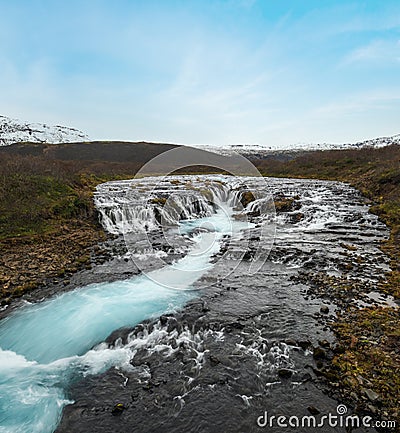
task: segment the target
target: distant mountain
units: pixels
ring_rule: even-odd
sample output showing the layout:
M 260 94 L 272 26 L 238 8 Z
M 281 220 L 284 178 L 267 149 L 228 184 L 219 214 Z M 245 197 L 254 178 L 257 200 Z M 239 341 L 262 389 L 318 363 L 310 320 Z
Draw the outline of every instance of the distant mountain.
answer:
M 395 135 L 387 137 L 383 137 L 367 140 L 353 144 L 347 145 L 350 147 L 383 147 L 388 145 L 395 144 L 400 145 L 400 134 Z
M 264 158 L 271 156 L 276 157 L 277 154 L 281 155 L 283 160 L 307 151 L 324 150 L 332 150 L 353 149 L 373 147 L 374 148 L 379 148 L 394 144 L 400 145 L 400 134 L 392 136 L 381 137 L 353 143 L 334 144 L 328 143 L 300 143 L 286 146 L 282 145 L 240 144 L 224 146 L 204 145 L 193 145 L 193 147 L 197 147 L 208 151 L 225 155 L 229 155 L 234 151 L 245 156 L 258 157 Z
M 43 143 L 67 143 L 89 141 L 89 137 L 82 132 L 76 129 L 57 125 L 58 126 L 51 126 L 44 124 L 23 122 L 19 120 L 9 118 L 5 116 L 0 116 L 0 146 L 10 145 L 14 143 L 24 142 Z

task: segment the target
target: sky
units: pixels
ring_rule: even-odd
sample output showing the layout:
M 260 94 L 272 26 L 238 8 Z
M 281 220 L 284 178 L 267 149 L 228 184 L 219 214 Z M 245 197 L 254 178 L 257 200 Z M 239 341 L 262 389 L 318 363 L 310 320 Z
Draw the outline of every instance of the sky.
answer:
M 87 133 L 91 139 L 170 142 L 170 143 L 223 145 L 234 144 L 291 145 L 301 143 L 344 143 L 400 133 L 400 2 L 396 0 L 151 0 L 12 0 L 0 0 L 0 114 L 21 120 L 75 127 Z

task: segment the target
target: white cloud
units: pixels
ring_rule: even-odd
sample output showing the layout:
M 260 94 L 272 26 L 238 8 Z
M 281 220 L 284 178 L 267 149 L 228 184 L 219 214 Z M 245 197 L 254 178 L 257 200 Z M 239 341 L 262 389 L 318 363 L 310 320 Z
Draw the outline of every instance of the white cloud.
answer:
M 358 48 L 349 53 L 344 60 L 344 64 L 361 63 L 373 63 L 378 64 L 382 62 L 399 63 L 400 63 L 400 39 L 388 40 L 379 39 L 381 40 L 375 40 L 364 46 Z

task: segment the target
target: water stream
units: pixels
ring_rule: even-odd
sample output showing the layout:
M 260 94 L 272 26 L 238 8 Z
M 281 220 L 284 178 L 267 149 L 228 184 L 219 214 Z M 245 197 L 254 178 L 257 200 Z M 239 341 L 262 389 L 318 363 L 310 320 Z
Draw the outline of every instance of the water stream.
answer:
M 186 255 L 175 263 L 143 275 L 122 281 L 89 285 L 42 302 L 25 306 L 9 316 L 0 323 L 0 431 L 6 433 L 50 433 L 54 431 L 60 418 L 62 409 L 68 402 L 64 390 L 69 383 L 89 374 L 98 374 L 113 365 L 129 364 L 130 352 L 125 348 L 111 350 L 103 345 L 95 347 L 116 329 L 134 325 L 144 320 L 182 307 L 196 293 L 189 290 L 195 281 L 211 268 L 210 257 L 219 251 L 222 237 L 238 233 L 246 224 L 231 221 L 232 208 L 225 206 L 212 214 L 196 221 L 182 222 L 178 229 L 191 239 L 191 246 Z M 191 235 L 195 229 L 200 232 Z

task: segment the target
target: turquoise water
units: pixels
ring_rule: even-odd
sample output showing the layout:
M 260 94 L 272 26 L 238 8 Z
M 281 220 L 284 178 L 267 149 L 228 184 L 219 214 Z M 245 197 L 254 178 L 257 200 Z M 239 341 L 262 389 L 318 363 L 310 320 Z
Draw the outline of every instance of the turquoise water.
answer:
M 69 403 L 64 391 L 72 379 L 89 374 L 97 374 L 113 366 L 129 362 L 130 352 L 125 348 L 109 349 L 100 343 L 116 329 L 127 326 L 133 326 L 146 319 L 181 307 L 197 293 L 190 288 L 206 272 L 211 268 L 210 257 L 219 250 L 221 237 L 243 228 L 243 223 L 234 222 L 232 227 L 229 213 L 220 211 L 211 217 L 181 225 L 181 230 L 185 233 L 202 226 L 208 230 L 195 236 L 195 243 L 188 255 L 173 265 L 128 280 L 89 285 L 36 304 L 27 305 L 0 322 L 0 433 L 52 433 L 57 426 L 64 406 Z

